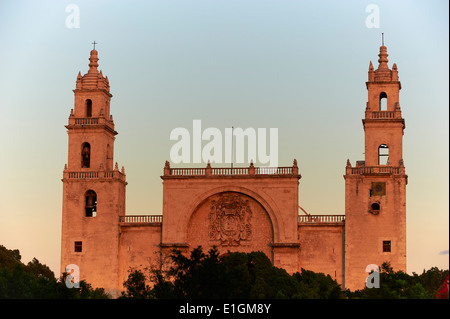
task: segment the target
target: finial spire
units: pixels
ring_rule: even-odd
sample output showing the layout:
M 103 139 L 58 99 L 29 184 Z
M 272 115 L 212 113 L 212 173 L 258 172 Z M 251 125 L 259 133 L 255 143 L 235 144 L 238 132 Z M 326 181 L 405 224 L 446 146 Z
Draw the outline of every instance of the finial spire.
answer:
M 95 45 L 99 43 L 96 43 L 95 41 L 94 39 L 94 41 L 92 44 L 94 45 L 93 50 L 95 50 Z
M 382 33 L 382 46 L 384 46 L 384 33 Z
M 90 61 L 89 66 L 90 68 L 88 72 L 91 73 L 93 72 L 98 73 L 97 68 L 99 66 L 98 61 L 98 53 L 95 49 L 90 52 L 90 56 L 89 61 Z
M 388 59 L 387 49 L 384 45 L 380 47 L 379 59 L 378 60 L 379 64 L 378 69 L 388 69 L 388 65 L 387 64 L 389 60 Z

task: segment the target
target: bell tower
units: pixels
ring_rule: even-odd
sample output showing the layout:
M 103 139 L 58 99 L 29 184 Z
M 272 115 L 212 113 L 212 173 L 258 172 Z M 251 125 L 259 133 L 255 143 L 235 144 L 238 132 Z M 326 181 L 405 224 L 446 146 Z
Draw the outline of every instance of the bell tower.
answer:
M 63 180 L 63 203 L 61 257 L 61 272 L 65 272 L 66 265 L 75 264 L 79 269 L 80 280 L 85 280 L 95 287 L 101 287 L 114 293 L 118 286 L 118 269 L 119 217 L 125 215 L 125 189 L 127 184 L 124 168 L 119 172 L 118 164 L 113 165 L 114 144 L 116 133 L 113 118 L 110 112 L 110 105 L 111 95 L 108 77 L 103 76 L 102 71 L 98 71 L 98 53 L 95 49 L 90 52 L 89 71 L 83 76 L 79 72 L 76 81 L 74 108 L 70 113 L 67 127 L 68 139 L 68 164 L 64 166 Z
M 380 48 L 378 67 L 375 71 L 370 61 L 367 83 L 368 97 L 363 124 L 365 136 L 365 161 L 357 161 L 353 167 L 348 159 L 345 177 L 345 210 L 346 214 L 345 233 L 345 288 L 356 289 L 361 289 L 365 287 L 365 281 L 369 273 L 365 271 L 368 265 L 375 264 L 381 267 L 383 262 L 390 262 L 393 269 L 406 271 L 406 190 L 407 178 L 403 161 L 402 144 L 405 123 L 402 117 L 399 101 L 399 92 L 401 88 L 396 63 L 389 69 L 387 49 L 383 44 Z

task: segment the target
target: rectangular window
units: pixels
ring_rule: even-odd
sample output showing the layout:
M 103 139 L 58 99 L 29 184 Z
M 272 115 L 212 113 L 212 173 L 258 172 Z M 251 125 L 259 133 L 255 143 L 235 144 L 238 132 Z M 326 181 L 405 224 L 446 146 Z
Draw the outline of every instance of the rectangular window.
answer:
M 391 241 L 383 241 L 383 252 L 391 252 Z
M 74 246 L 74 251 L 77 252 L 82 252 L 82 242 L 80 241 L 75 241 Z

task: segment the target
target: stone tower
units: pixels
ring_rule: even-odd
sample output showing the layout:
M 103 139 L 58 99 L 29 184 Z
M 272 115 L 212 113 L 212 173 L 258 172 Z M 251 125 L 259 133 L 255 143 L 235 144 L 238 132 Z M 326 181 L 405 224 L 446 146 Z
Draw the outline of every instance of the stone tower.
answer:
M 407 178 L 403 161 L 402 150 L 402 142 L 405 125 L 399 102 L 399 92 L 401 88 L 396 63 L 389 70 L 387 49 L 384 45 L 380 47 L 379 64 L 376 71 L 370 61 L 367 83 L 368 99 L 363 124 L 365 135 L 365 160 L 356 162 L 355 167 L 347 160 L 345 179 L 345 213 L 346 217 L 345 234 L 345 287 L 352 290 L 364 288 L 366 279 L 369 274 L 366 270 L 367 265 L 375 264 L 381 267 L 383 262 L 389 261 L 394 269 L 406 271 L 406 190 Z
M 118 272 L 119 218 L 125 214 L 125 194 L 126 180 L 123 167 L 120 172 L 117 163 L 114 168 L 113 159 L 114 142 L 116 133 L 110 109 L 110 102 L 111 96 L 108 78 L 103 76 L 102 71 L 98 70 L 98 53 L 95 49 L 90 52 L 89 72 L 83 76 L 79 73 L 76 82 L 74 109 L 70 113 L 69 122 L 66 126 L 68 134 L 68 162 L 65 166 L 63 176 L 63 204 L 61 258 L 61 272 L 65 272 L 65 267 L 70 264 L 76 264 L 79 269 L 80 280 L 87 279 L 95 287 L 103 287 L 111 292 L 117 289 L 118 283 Z

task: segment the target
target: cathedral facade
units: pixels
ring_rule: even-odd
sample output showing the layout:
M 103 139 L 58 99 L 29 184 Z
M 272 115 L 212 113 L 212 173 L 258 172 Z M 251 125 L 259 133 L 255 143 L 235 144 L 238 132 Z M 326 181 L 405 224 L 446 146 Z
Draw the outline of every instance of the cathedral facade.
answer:
M 67 127 L 68 139 L 68 160 L 63 173 L 63 194 L 61 260 L 61 272 L 65 271 L 68 265 L 76 265 L 80 278 L 115 295 L 122 291 L 129 269 L 163 265 L 165 256 L 175 248 L 187 253 L 200 245 L 206 251 L 215 246 L 221 253 L 261 251 L 265 253 L 275 266 L 283 268 L 292 273 L 305 269 L 328 274 L 345 288 L 353 290 L 364 288 L 368 272 L 367 267 L 389 261 L 394 269 L 406 271 L 406 189 L 407 179 L 402 154 L 402 139 L 405 126 L 399 103 L 400 85 L 396 63 L 389 69 L 386 46 L 380 46 L 378 69 L 370 63 L 367 83 L 368 97 L 363 124 L 365 139 L 365 159 L 352 165 L 348 159 L 345 169 L 345 215 L 311 215 L 299 212 L 298 188 L 301 177 L 296 160 L 288 167 L 255 167 L 252 163 L 247 167 L 231 168 L 207 167 L 195 168 L 174 168 L 166 161 L 163 171 L 163 210 L 161 215 L 127 215 L 125 211 L 126 176 L 124 168 L 114 164 L 114 141 L 117 134 L 110 110 L 111 93 L 108 79 L 98 69 L 98 53 L 95 49 L 90 52 L 89 71 L 83 76 L 79 73 L 76 82 L 74 107 L 70 113 Z

